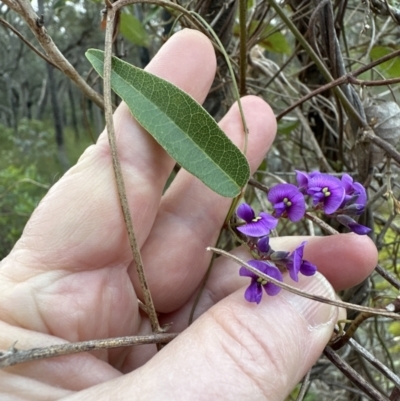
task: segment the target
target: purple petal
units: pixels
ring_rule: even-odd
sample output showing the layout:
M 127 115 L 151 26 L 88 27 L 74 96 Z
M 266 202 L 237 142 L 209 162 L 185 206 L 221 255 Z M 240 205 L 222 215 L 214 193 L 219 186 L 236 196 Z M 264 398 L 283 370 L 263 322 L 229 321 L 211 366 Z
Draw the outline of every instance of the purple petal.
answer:
M 265 261 L 258 260 L 254 259 L 252 259 L 247 262 L 249 265 L 263 273 L 267 273 L 269 266 Z M 252 272 L 251 272 L 243 266 L 242 266 L 239 272 L 240 272 L 240 275 L 247 276 L 255 278 L 258 278 L 258 276 Z M 250 275 L 246 273 L 241 274 L 242 269 L 246 270 L 248 272 L 252 274 Z
M 348 226 L 351 231 L 359 235 L 364 235 L 368 234 L 371 230 L 371 229 L 365 226 L 361 225 L 356 222 L 352 223 L 351 222 Z
M 282 183 L 284 184 L 278 184 L 274 186 L 269 190 L 268 195 L 267 197 L 270 202 L 274 204 L 275 203 L 280 202 L 285 198 L 289 198 L 289 199 L 295 195 L 299 192 L 299 190 L 295 185 Z
M 248 223 L 249 223 L 255 218 L 255 214 L 253 209 L 248 204 L 244 203 L 238 207 L 236 212 L 237 216 Z
M 364 186 L 357 182 L 356 181 L 353 185 L 354 191 L 355 194 L 359 194 L 358 195 L 356 202 L 358 204 L 365 206 L 367 202 L 367 195 Z
M 287 264 L 287 268 L 289 272 L 290 277 L 295 281 L 297 282 L 298 280 L 298 273 L 300 272 L 301 266 L 303 262 L 303 256 L 304 248 L 306 244 L 306 240 L 300 244 L 301 245 L 294 250 L 291 256 L 291 261 Z
M 269 242 L 269 237 L 267 236 L 260 238 L 257 243 L 257 248 L 258 248 L 260 252 L 264 253 L 268 253 L 270 249 Z
M 293 281 L 298 282 L 298 276 L 299 270 L 296 269 L 294 265 L 293 261 L 289 261 L 286 266 L 288 270 L 290 276 Z
M 279 269 L 273 266 L 269 265 L 267 265 L 268 267 L 266 272 L 264 273 L 271 277 L 277 279 L 275 280 L 283 281 L 283 277 L 281 271 L 280 273 Z M 265 291 L 268 295 L 273 296 L 279 293 L 281 289 L 280 287 L 270 282 L 269 282 L 263 286 Z
M 305 190 L 308 186 L 309 176 L 307 173 L 300 171 L 295 170 L 296 174 L 296 179 L 298 183 L 300 190 Z
M 338 192 L 333 192 L 332 191 L 331 196 L 325 198 L 324 207 L 324 212 L 327 214 L 331 214 L 335 212 L 340 206 L 342 203 L 344 196 L 344 190 L 342 193 Z
M 261 212 L 258 220 L 250 222 L 245 225 L 237 227 L 237 230 L 248 236 L 253 237 L 260 237 L 268 235 L 272 229 L 276 227 L 278 220 L 272 216 L 266 213 Z
M 368 234 L 371 230 L 371 229 L 362 225 L 358 224 L 355 220 L 348 216 L 344 215 L 338 215 L 336 218 L 340 223 L 347 227 L 353 232 L 359 235 L 364 235 Z
M 278 202 L 273 205 L 275 211 L 275 215 L 278 217 L 279 217 L 286 211 L 287 207 L 285 203 L 283 202 Z
M 248 287 L 245 292 L 244 296 L 245 298 L 248 302 L 256 302 L 258 305 L 261 301 L 262 297 L 262 288 L 260 284 L 256 281 L 254 280 Z
M 256 275 L 245 267 L 246 266 L 242 266 L 239 270 L 239 275 L 242 276 L 254 278 L 258 278 L 258 276 Z M 250 261 L 246 262 L 249 263 L 249 262 Z
M 290 220 L 295 222 L 300 220 L 304 216 L 305 210 L 305 203 L 304 198 L 302 194 L 298 188 L 294 185 L 290 184 L 279 184 L 270 189 L 268 196 L 268 200 L 272 203 L 275 210 L 277 216 L 279 217 L 286 211 Z M 292 204 L 289 206 L 283 201 L 286 199 Z
M 317 191 L 324 196 L 320 200 L 324 205 L 324 210 L 326 214 L 331 214 L 335 212 L 341 205 L 345 195 L 345 191 L 341 181 L 336 177 L 331 176 L 328 174 L 322 174 L 322 173 L 313 176 L 309 181 L 309 188 L 307 192 L 314 197 L 314 205 L 316 200 L 320 198 L 320 195 L 317 196 Z M 330 195 L 325 197 L 324 191 L 323 193 L 324 188 L 327 188 Z
M 317 270 L 317 267 L 313 264 L 305 260 L 304 260 L 302 264 L 301 263 L 300 271 L 303 275 L 307 276 L 311 276 L 315 274 Z
M 349 175 L 344 173 L 341 179 L 342 184 L 345 190 L 346 194 L 350 194 L 352 193 L 353 183 L 353 178 Z
M 292 204 L 289 208 L 287 213 L 289 218 L 292 222 L 296 222 L 302 219 L 306 211 L 306 206 L 305 201 L 303 195 L 299 192 L 296 196 L 291 199 Z

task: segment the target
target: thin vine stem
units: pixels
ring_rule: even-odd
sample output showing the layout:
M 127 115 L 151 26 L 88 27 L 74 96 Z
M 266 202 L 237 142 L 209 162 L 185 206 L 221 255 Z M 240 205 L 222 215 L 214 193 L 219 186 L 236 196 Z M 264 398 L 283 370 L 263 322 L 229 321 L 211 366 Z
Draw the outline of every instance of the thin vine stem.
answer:
M 118 153 L 113 120 L 111 92 L 111 69 L 112 49 L 113 33 L 116 10 L 112 7 L 107 7 L 107 21 L 105 39 L 104 72 L 104 93 L 105 113 L 106 123 L 110 147 L 118 194 L 127 231 L 134 262 L 136 267 L 145 303 L 153 333 L 159 333 L 163 331 L 159 324 L 157 315 L 145 275 L 142 259 L 135 235 L 124 181 Z

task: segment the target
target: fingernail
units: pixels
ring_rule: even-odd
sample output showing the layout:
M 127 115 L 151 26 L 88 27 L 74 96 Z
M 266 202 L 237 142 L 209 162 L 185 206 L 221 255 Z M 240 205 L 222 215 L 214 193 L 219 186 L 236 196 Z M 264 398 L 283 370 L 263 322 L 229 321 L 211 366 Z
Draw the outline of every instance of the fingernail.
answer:
M 312 328 L 315 328 L 321 325 L 329 323 L 337 314 L 337 307 L 324 303 L 315 301 L 287 291 L 283 291 L 282 296 L 299 314 L 303 316 Z M 298 289 L 308 293 L 334 300 L 335 298 L 335 293 L 332 287 L 322 274 L 317 274 L 311 277 L 301 277 L 296 286 Z

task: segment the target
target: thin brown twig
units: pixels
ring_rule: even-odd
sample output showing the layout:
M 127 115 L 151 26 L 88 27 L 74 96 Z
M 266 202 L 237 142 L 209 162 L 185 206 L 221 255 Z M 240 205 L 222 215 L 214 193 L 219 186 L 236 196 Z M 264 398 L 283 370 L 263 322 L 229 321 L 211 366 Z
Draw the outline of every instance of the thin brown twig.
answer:
M 113 112 L 111 94 L 111 65 L 112 53 L 113 33 L 116 11 L 111 5 L 107 9 L 107 19 L 105 39 L 104 70 L 104 99 L 106 123 L 116 182 L 119 199 L 126 227 L 133 258 L 138 275 L 146 308 L 153 332 L 160 333 L 164 331 L 159 324 L 157 315 L 149 288 L 146 279 L 141 256 L 134 231 L 133 224 L 126 192 L 126 190 L 119 158 L 113 122 Z
M 241 96 L 245 96 L 247 91 L 246 88 L 247 60 L 247 35 L 246 24 L 247 4 L 247 0 L 239 0 L 239 16 L 240 38 L 240 42 L 239 46 L 240 50 L 240 68 L 239 91 Z
M 341 358 L 328 346 L 324 350 L 324 354 L 344 375 L 355 385 L 360 389 L 374 401 L 388 401 L 388 398 L 379 392 L 360 375 L 349 365 Z
M 5 18 L 0 17 L 0 23 L 10 30 L 17 36 L 33 51 L 41 58 L 54 67 L 58 69 L 60 69 L 53 61 L 44 54 L 41 52 L 32 44 L 16 29 L 4 19 Z
M 0 351 L 0 368 L 4 368 L 10 366 L 29 361 L 38 360 L 60 356 L 103 349 L 107 349 L 157 343 L 165 344 L 171 341 L 178 336 L 178 333 L 164 333 L 160 334 L 154 334 L 142 336 L 131 336 L 102 339 L 71 343 L 53 345 L 48 347 L 34 348 L 26 350 L 19 350 L 15 347 L 15 343 L 8 351 Z

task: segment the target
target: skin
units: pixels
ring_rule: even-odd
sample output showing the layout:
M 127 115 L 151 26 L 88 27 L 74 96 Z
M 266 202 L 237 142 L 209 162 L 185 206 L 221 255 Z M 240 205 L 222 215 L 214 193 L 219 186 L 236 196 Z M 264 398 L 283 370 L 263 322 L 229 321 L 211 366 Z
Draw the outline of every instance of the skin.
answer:
M 218 258 L 196 312 L 196 321 L 187 329 L 188 316 L 198 287 L 207 268 L 211 254 L 204 249 L 214 243 L 231 201 L 207 189 L 201 182 L 182 170 L 164 196 L 161 191 L 175 163 L 132 118 L 123 103 L 114 114 L 119 151 L 134 225 L 153 299 L 162 324 L 173 323 L 171 331 L 183 331 L 180 336 L 158 353 L 153 345 L 74 355 L 17 365 L 0 371 L 0 399 L 5 400 L 173 400 L 189 399 L 283 400 L 317 359 L 330 337 L 339 312 L 335 307 L 314 302 L 282 291 L 276 297 L 265 297 L 259 305 L 247 303 L 242 295 L 250 279 L 238 276 L 238 266 L 226 258 Z M 54 185 L 35 211 L 13 251 L 0 265 L 0 349 L 7 349 L 18 339 L 17 347 L 22 349 L 60 343 L 150 333 L 148 318 L 138 310 L 139 286 L 117 197 L 107 137 L 104 131 L 96 144 L 88 148 L 77 163 Z M 320 273 L 310 278 L 301 279 L 297 287 L 309 292 L 334 298 L 334 291 L 356 285 L 372 271 L 377 261 L 377 251 L 368 237 L 349 234 L 308 238 L 304 257 L 317 265 Z M 196 31 L 184 30 L 171 37 L 146 69 L 178 86 L 200 102 L 204 100 L 213 80 L 216 64 L 214 51 L 206 37 Z M 261 99 L 249 95 L 242 100 L 250 132 L 247 157 L 253 171 L 258 167 L 274 140 L 277 125 L 271 108 Z M 242 145 L 243 137 L 238 107 L 234 105 L 219 125 L 238 146 Z M 277 250 L 292 250 L 306 238 L 290 237 L 273 239 L 272 247 Z M 246 261 L 250 258 L 244 249 L 240 248 L 232 252 Z

